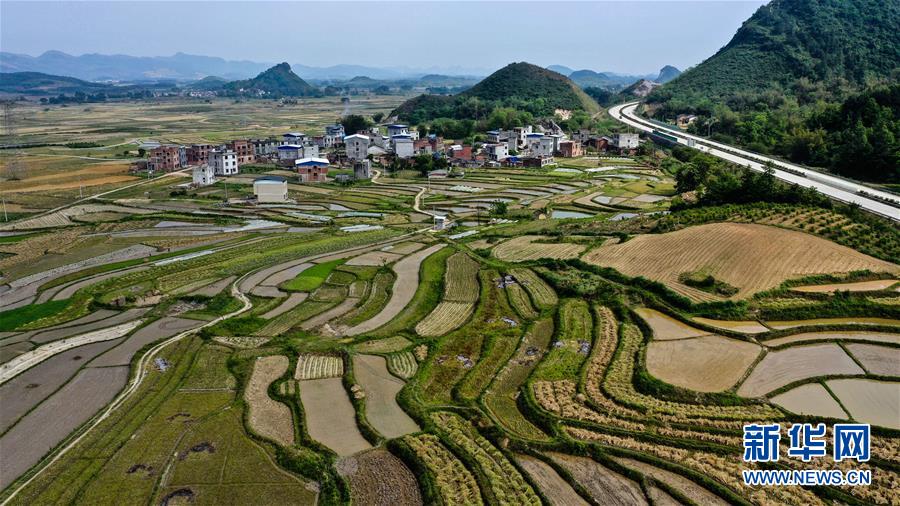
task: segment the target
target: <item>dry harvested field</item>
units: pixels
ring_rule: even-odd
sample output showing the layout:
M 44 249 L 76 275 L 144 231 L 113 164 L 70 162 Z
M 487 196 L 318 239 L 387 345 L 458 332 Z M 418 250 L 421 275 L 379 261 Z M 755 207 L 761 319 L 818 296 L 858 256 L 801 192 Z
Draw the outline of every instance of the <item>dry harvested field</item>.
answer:
M 812 416 L 844 419 L 848 417 L 840 405 L 820 383 L 810 383 L 795 388 L 771 398 L 771 402 L 793 413 Z
M 343 376 L 343 361 L 341 357 L 328 355 L 300 355 L 298 358 L 294 378 L 298 380 L 307 380 L 337 377 Z
M 573 243 L 563 243 L 549 237 L 526 235 L 507 240 L 493 248 L 492 255 L 501 260 L 515 262 L 534 260 L 541 258 L 564 259 L 576 258 L 586 249 L 584 245 Z
M 843 374 L 866 374 L 837 344 L 825 343 L 799 346 L 777 351 L 770 351 L 753 370 L 737 391 L 738 395 L 749 397 L 758 397 L 795 381 L 820 376 Z
M 84 368 L 70 381 L 24 417 L 0 438 L 3 457 L 0 461 L 0 489 L 4 488 L 35 464 L 50 450 L 112 400 L 126 382 L 129 372 L 127 367 Z
M 300 397 L 304 409 L 306 428 L 311 438 L 325 445 L 340 456 L 349 456 L 372 447 L 362 436 L 355 422 L 355 412 L 340 378 L 323 379 L 303 381 L 299 383 Z
M 267 319 L 271 319 L 281 315 L 294 308 L 307 299 L 309 294 L 306 292 L 294 292 L 277 306 L 262 315 L 263 318 Z
M 133 308 L 118 313 L 107 310 L 101 310 L 94 313 L 106 314 L 110 316 L 78 325 L 71 325 L 76 322 L 70 322 L 63 327 L 39 331 L 30 332 L 29 340 L 38 343 L 45 343 L 67 338 L 88 332 L 111 327 L 124 323 L 136 320 L 148 312 L 149 308 Z
M 873 424 L 894 429 L 900 429 L 900 383 L 860 379 L 834 379 L 826 382 L 828 386 L 846 408 L 854 419 L 860 422 Z
M 146 345 L 156 341 L 174 336 L 180 333 L 200 326 L 203 323 L 195 320 L 171 317 L 164 317 L 148 324 L 134 332 L 121 344 L 96 358 L 90 365 L 96 367 L 101 367 L 119 365 L 129 365 L 134 354 Z
M 29 411 L 62 386 L 89 360 L 121 342 L 120 340 L 113 340 L 96 343 L 78 347 L 59 354 L 31 368 L 9 381 L 0 386 L 0 433 L 6 430 L 18 419 Z
M 344 334 L 349 335 L 357 335 L 374 330 L 388 323 L 402 311 L 412 299 L 419 284 L 419 270 L 422 260 L 446 246 L 443 244 L 437 244 L 412 254 L 395 263 L 392 270 L 397 274 L 389 301 L 381 311 L 371 318 L 347 330 Z
M 417 325 L 415 329 L 418 334 L 427 337 L 441 336 L 463 325 L 469 318 L 474 310 L 479 294 L 478 270 L 480 265 L 463 252 L 457 252 L 447 259 L 446 266 L 443 299 L 434 310 Z
M 671 233 L 640 235 L 622 244 L 600 246 L 584 255 L 584 261 L 613 268 L 629 276 L 642 276 L 664 283 L 697 300 L 708 300 L 711 294 L 681 284 L 678 276 L 684 273 L 704 272 L 739 289 L 738 293 L 731 298 L 745 298 L 755 293 L 776 287 L 785 280 L 817 274 L 844 273 L 865 269 L 882 272 L 899 272 L 897 265 L 868 256 L 846 247 L 808 234 L 763 225 L 728 223 L 715 223 L 690 227 Z
M 434 475 L 439 495 L 446 504 L 455 504 L 484 505 L 477 482 L 472 474 L 459 459 L 444 446 L 437 437 L 431 434 L 421 434 L 416 436 L 406 436 L 403 441 L 410 446 L 419 461 Z
M 545 497 L 551 498 L 552 504 L 562 506 L 586 506 L 590 504 L 582 498 L 550 465 L 535 457 L 520 454 L 515 456 L 516 461 L 536 484 Z
M 787 336 L 764 341 L 765 346 L 777 346 L 799 342 L 818 341 L 845 340 L 852 340 L 900 344 L 900 333 L 896 334 L 891 333 L 860 331 L 825 331 L 821 332 L 811 332 L 795 334 Z
M 362 353 L 388 353 L 400 351 L 410 346 L 412 342 L 401 336 L 395 336 L 393 337 L 387 338 L 363 342 L 355 346 L 355 351 Z
M 347 265 L 358 266 L 380 266 L 390 264 L 400 259 L 402 256 L 393 252 L 377 251 L 372 251 L 349 259 L 346 263 Z
M 845 345 L 847 350 L 862 366 L 869 374 L 884 376 L 900 376 L 900 348 L 894 348 L 869 344 L 853 343 L 849 343 Z
M 793 291 L 809 293 L 829 293 L 837 291 L 863 292 L 885 290 L 898 283 L 897 279 L 884 279 L 882 280 L 876 280 L 856 282 L 841 283 L 817 285 L 811 285 L 792 287 Z
M 647 308 L 638 308 L 634 311 L 646 321 L 653 331 L 653 340 L 666 340 L 681 339 L 708 335 L 709 333 L 703 330 L 692 327 L 684 323 L 656 310 Z
M 771 330 L 758 322 L 754 321 L 739 321 L 717 320 L 700 317 L 694 317 L 693 321 L 713 327 L 724 329 L 747 334 L 755 334 L 767 332 Z
M 704 336 L 695 338 L 666 341 L 654 341 L 649 344 L 646 355 L 647 370 L 658 379 L 674 385 L 702 392 L 715 392 L 727 390 L 740 380 L 748 368 L 760 354 L 761 348 L 756 344 L 718 336 Z
M 388 246 L 382 249 L 399 255 L 406 255 L 414 252 L 419 250 L 425 246 L 425 244 L 419 242 L 410 241 L 406 242 L 403 242 Z
M 587 490 L 593 500 L 599 504 L 644 505 L 649 504 L 639 486 L 631 480 L 609 469 L 590 458 L 557 453 L 547 453 L 550 458 L 564 469 L 582 486 Z
M 670 486 L 700 506 L 727 506 L 728 503 L 695 483 L 680 475 L 648 464 L 637 460 L 625 458 L 613 458 L 619 463 L 627 467 L 635 470 L 653 479 Z
M 294 428 L 290 409 L 285 404 L 272 400 L 268 395 L 267 390 L 270 384 L 286 373 L 290 362 L 286 356 L 277 355 L 258 358 L 254 364 L 252 373 L 245 390 L 244 397 L 249 409 L 248 424 L 253 431 L 261 436 L 272 440 L 284 446 L 288 446 L 294 444 Z
M 212 297 L 218 294 L 227 288 L 234 280 L 236 276 L 227 277 L 190 292 L 191 295 L 198 295 Z
M 338 472 L 350 481 L 351 499 L 354 504 L 380 506 L 417 506 L 423 503 L 415 477 L 402 461 L 387 451 L 379 448 L 340 460 L 337 465 Z
M 407 380 L 413 377 L 418 369 L 418 363 L 414 355 L 411 351 L 404 351 L 392 353 L 387 357 L 387 363 L 389 371 L 393 374 L 399 377 Z
M 551 287 L 532 270 L 523 268 L 518 268 L 510 270 L 510 272 L 529 294 L 536 306 L 540 309 L 544 309 L 556 306 L 558 299 L 557 295 Z
M 366 417 L 370 424 L 381 434 L 387 438 L 391 439 L 419 431 L 419 426 L 402 409 L 396 401 L 396 396 L 406 383 L 389 373 L 384 357 L 371 355 L 353 355 L 354 376 L 365 394 Z
M 805 320 L 779 321 L 767 321 L 766 324 L 775 329 L 783 329 L 795 327 L 821 325 L 841 325 L 845 324 L 864 325 L 876 325 L 895 326 L 900 327 L 900 320 L 886 318 L 870 317 L 847 317 L 845 318 L 825 318 Z

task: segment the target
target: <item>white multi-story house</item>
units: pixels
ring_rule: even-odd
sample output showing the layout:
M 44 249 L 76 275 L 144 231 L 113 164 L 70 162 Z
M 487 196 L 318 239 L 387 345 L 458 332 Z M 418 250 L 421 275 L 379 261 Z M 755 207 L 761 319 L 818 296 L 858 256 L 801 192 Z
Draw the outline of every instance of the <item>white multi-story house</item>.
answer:
M 618 133 L 613 135 L 613 141 L 612 145 L 620 150 L 635 149 L 639 147 L 639 134 L 633 133 Z
M 527 139 L 526 151 L 530 156 L 539 157 L 546 157 L 553 156 L 554 152 L 554 140 L 551 136 L 535 133 L 528 134 Z
M 348 159 L 353 160 L 361 160 L 367 157 L 367 151 L 370 145 L 370 137 L 359 134 L 355 134 L 344 137 L 345 152 Z
M 300 145 L 305 141 L 307 137 L 305 133 L 299 132 L 290 132 L 283 134 L 282 145 Z
M 229 150 L 214 150 L 209 152 L 209 159 L 208 164 L 212 167 L 213 171 L 216 176 L 230 176 L 238 174 L 239 170 L 236 152 Z
M 410 158 L 414 156 L 414 142 L 410 135 L 396 135 L 391 138 L 391 149 L 398 158 Z
M 393 137 L 397 135 L 409 135 L 409 128 L 407 125 L 399 124 L 392 124 L 387 126 L 387 131 L 388 137 Z
M 201 164 L 193 168 L 192 173 L 193 185 L 200 187 L 204 186 L 208 186 L 215 183 L 215 171 L 209 164 Z
M 500 161 L 505 160 L 508 156 L 508 144 L 495 143 L 497 144 L 488 144 L 484 146 L 485 153 L 490 160 L 495 161 Z

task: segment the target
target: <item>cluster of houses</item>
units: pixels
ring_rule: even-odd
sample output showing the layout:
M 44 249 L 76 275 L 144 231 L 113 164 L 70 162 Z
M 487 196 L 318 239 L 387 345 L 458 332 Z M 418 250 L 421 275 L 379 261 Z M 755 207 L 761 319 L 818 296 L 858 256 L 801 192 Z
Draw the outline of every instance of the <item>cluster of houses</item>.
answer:
M 370 179 L 372 159 L 385 164 L 394 159 L 408 159 L 419 155 L 444 156 L 452 167 L 493 167 L 508 166 L 543 167 L 555 164 L 555 157 L 581 157 L 586 148 L 601 152 L 611 151 L 622 154 L 632 154 L 639 146 L 638 134 L 621 133 L 610 136 L 598 136 L 587 130 L 577 131 L 569 137 L 554 121 L 546 125 L 528 126 L 486 132 L 484 143 L 476 146 L 448 141 L 433 134 L 420 138 L 418 131 L 402 124 L 390 124 L 383 127 L 377 126 L 348 135 L 340 124 L 326 126 L 324 135 L 310 137 L 301 132 L 288 132 L 277 138 L 233 140 L 225 144 L 159 145 L 150 149 L 146 168 L 151 171 L 170 171 L 193 167 L 192 184 L 197 187 L 212 185 L 217 178 L 238 175 L 242 165 L 258 162 L 273 163 L 296 172 L 299 180 L 305 183 L 326 182 L 329 168 L 333 163 L 353 167 L 353 175 L 343 174 L 335 177 L 336 182 Z M 260 202 L 283 202 L 288 197 L 285 178 L 267 177 L 255 180 L 254 191 Z
M 445 156 L 452 166 L 475 167 L 523 166 L 528 167 L 544 167 L 556 163 L 554 157 L 583 157 L 585 147 L 604 152 L 609 151 L 631 155 L 638 146 L 638 134 L 615 134 L 611 137 L 594 135 L 589 131 L 582 131 L 571 138 L 552 120 L 547 127 L 542 125 L 518 127 L 508 130 L 493 130 L 485 133 L 486 141 L 478 150 L 471 146 L 449 142 L 432 134 L 420 139 L 418 132 L 402 124 L 387 125 L 385 135 L 378 126 L 344 137 L 345 157 L 349 160 L 376 159 L 383 162 L 392 157 L 404 159 L 424 154 Z

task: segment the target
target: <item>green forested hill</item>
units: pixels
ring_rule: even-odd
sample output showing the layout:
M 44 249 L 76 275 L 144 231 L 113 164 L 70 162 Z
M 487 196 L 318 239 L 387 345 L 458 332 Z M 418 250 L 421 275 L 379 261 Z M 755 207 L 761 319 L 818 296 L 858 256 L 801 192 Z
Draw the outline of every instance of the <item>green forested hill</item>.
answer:
M 455 96 L 423 95 L 409 100 L 396 109 L 392 114 L 405 121 L 417 123 L 438 118 L 467 119 L 475 120 L 487 117 L 496 108 L 510 108 L 537 116 L 551 115 L 555 109 L 581 110 L 591 113 L 597 112 L 599 108 L 595 101 L 570 80 L 561 74 L 524 62 L 510 64 L 495 72 L 469 89 Z
M 226 89 L 236 93 L 253 94 L 263 92 L 268 97 L 316 96 L 320 94 L 319 90 L 309 84 L 294 73 L 288 63 L 281 63 L 261 73 L 255 78 L 231 82 L 225 85 Z
M 773 0 L 744 23 L 729 43 L 713 56 L 652 93 L 648 99 L 653 115 L 672 120 L 676 114 L 688 112 L 698 114 L 700 119 L 693 128 L 699 133 L 711 132 L 722 141 L 738 143 L 758 151 L 785 156 L 797 162 L 826 167 L 851 177 L 899 183 L 900 115 L 898 111 L 897 88 L 900 77 L 900 2 L 877 0 Z

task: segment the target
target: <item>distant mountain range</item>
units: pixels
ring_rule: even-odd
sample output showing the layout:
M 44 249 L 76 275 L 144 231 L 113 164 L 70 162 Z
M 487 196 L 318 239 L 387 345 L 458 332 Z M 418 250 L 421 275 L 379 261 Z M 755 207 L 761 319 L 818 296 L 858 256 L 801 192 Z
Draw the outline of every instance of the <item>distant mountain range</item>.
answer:
M 547 69 L 566 76 L 582 88 L 596 87 L 614 90 L 624 88 L 638 81 L 645 80 L 660 83 L 668 82 L 681 74 L 680 70 L 673 66 L 669 65 L 664 66 L 658 74 L 636 75 L 620 74 L 613 72 L 598 72 L 590 69 L 574 70 L 564 65 L 549 65 Z
M 118 55 L 89 54 L 74 56 L 58 51 L 48 51 L 36 57 L 0 51 L 0 72 L 39 72 L 47 74 L 69 76 L 88 81 L 155 81 L 161 79 L 184 81 L 198 80 L 208 76 L 216 76 L 231 80 L 250 78 L 271 67 L 273 63 L 262 62 L 226 60 L 222 58 L 177 53 L 171 56 L 141 57 Z M 489 74 L 489 70 L 454 66 L 443 67 L 413 68 L 402 67 L 384 68 L 345 64 L 323 67 L 294 64 L 292 69 L 299 77 L 309 80 L 347 80 L 357 76 L 365 76 L 375 79 L 413 79 L 430 74 L 441 74 L 461 76 L 483 76 Z

